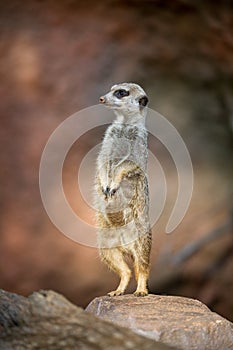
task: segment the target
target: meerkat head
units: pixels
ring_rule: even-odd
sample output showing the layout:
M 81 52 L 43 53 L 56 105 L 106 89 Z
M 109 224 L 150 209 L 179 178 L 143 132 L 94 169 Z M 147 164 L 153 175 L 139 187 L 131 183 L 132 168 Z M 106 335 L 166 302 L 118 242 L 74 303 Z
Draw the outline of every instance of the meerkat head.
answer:
M 146 107 L 148 103 L 148 98 L 145 92 L 139 85 L 132 83 L 123 83 L 112 86 L 111 90 L 105 95 L 100 97 L 99 102 L 114 110 L 116 112 L 125 115 L 139 114 L 144 115 Z

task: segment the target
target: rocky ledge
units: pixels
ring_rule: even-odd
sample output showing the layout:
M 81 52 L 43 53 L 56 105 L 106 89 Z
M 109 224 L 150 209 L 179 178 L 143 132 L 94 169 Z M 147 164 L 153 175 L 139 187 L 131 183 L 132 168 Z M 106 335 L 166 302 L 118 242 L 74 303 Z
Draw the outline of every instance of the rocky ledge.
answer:
M 45 291 L 35 292 L 27 298 L 0 290 L 0 350 L 67 350 L 120 350 L 124 349 L 147 350 L 167 350 L 171 349 L 170 347 L 134 333 L 130 330 L 108 322 L 99 319 L 93 315 L 84 311 L 83 309 L 72 304 L 61 295 L 52 291 Z
M 103 350 L 107 349 L 122 350 L 132 349 L 139 350 L 166 350 L 173 349 L 224 350 L 233 349 L 233 325 L 227 320 L 212 312 L 204 305 L 198 301 L 180 297 L 150 295 L 143 298 L 137 298 L 132 295 L 128 295 L 117 297 L 100 297 L 93 300 L 85 310 L 72 304 L 61 295 L 52 291 L 43 291 L 35 292 L 27 298 L 19 295 L 0 290 L 0 350 L 33 350 L 37 349 L 56 350 L 72 349 L 85 350 Z
M 168 345 L 174 346 L 180 349 L 199 350 L 228 350 L 233 349 L 233 324 L 219 315 L 211 311 L 202 303 L 196 300 L 182 297 L 150 295 L 143 298 L 137 298 L 132 295 L 127 295 L 113 298 L 105 297 L 100 297 L 93 300 L 88 306 L 86 310 L 100 318 L 131 329 L 136 333 L 161 342 Z

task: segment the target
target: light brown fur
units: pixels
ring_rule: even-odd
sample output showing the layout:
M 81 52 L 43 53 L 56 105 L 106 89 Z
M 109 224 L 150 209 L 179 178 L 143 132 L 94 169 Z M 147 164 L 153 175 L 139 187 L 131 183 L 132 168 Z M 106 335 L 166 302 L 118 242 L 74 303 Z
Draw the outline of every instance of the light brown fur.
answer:
M 134 294 L 138 296 L 144 296 L 148 294 L 147 284 L 149 273 L 149 259 L 151 247 L 151 233 L 149 221 L 149 202 L 148 183 L 146 171 L 148 151 L 147 146 L 147 132 L 145 128 L 146 105 L 148 100 L 142 88 L 136 84 L 124 83 L 125 84 L 114 85 L 109 93 L 100 98 L 100 102 L 113 109 L 118 118 L 107 129 L 97 161 L 97 167 L 95 189 L 95 201 L 97 209 L 98 242 L 101 259 L 107 264 L 109 268 L 118 274 L 120 278 L 120 283 L 117 289 L 107 294 L 113 296 L 124 294 L 131 276 L 131 271 L 125 261 L 125 256 L 130 256 L 133 261 L 137 288 Z M 126 91 L 120 93 L 126 96 L 118 95 L 120 90 Z

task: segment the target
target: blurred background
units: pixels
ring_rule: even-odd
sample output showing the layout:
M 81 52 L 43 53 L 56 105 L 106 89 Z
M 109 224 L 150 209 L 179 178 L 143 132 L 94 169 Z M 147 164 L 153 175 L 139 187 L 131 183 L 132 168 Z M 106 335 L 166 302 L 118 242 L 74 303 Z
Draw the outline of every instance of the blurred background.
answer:
M 13 0 L 0 3 L 0 100 L 0 146 L 0 288 L 26 295 L 37 289 L 52 289 L 62 293 L 74 303 L 84 306 L 95 297 L 105 294 L 117 286 L 118 278 L 101 263 L 96 249 L 80 245 L 68 239 L 57 230 L 48 217 L 41 202 L 38 182 L 40 158 L 47 140 L 56 127 L 69 116 L 81 109 L 96 104 L 100 95 L 108 91 L 112 84 L 123 82 L 135 82 L 143 86 L 150 99 L 150 107 L 162 114 L 177 128 L 185 142 L 191 155 L 194 169 L 194 187 L 191 205 L 183 221 L 171 235 L 165 234 L 165 227 L 175 201 L 177 189 L 177 174 L 173 163 L 163 146 L 150 136 L 149 141 L 151 150 L 156 154 L 165 172 L 168 186 L 167 200 L 162 216 L 153 228 L 153 239 L 152 264 L 149 286 L 151 293 L 180 295 L 199 299 L 221 315 L 233 321 L 233 284 L 232 189 L 231 185 L 232 175 L 233 65 L 232 6 L 230 1 L 145 0 L 74 1 Z M 78 164 L 86 153 L 101 140 L 105 128 L 98 128 L 82 138 L 70 151 L 65 164 L 63 177 L 65 190 L 72 206 L 88 219 L 90 209 L 82 205 L 76 182 Z M 133 279 L 127 291 L 132 292 L 136 286 Z M 156 181 L 156 173 L 151 182 Z

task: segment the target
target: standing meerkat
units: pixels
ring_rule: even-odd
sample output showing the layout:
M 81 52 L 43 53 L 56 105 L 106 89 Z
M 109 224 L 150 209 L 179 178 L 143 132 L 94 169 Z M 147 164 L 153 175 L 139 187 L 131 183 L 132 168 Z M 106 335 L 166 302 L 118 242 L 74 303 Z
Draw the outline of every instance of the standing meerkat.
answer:
M 116 119 L 106 130 L 97 162 L 95 185 L 95 206 L 97 210 L 97 234 L 100 256 L 110 269 L 117 273 L 120 278 L 120 283 L 117 289 L 109 293 L 109 297 L 123 294 L 129 282 L 131 275 L 131 271 L 125 261 L 125 257 L 130 256 L 133 261 L 137 286 L 135 296 L 144 296 L 148 294 L 147 284 L 149 272 L 149 259 L 151 247 L 151 231 L 149 221 L 149 199 L 147 173 L 147 161 L 148 157 L 147 134 L 145 123 L 148 99 L 144 91 L 139 85 L 131 83 L 115 84 L 108 93 L 100 98 L 100 102 L 114 111 Z

